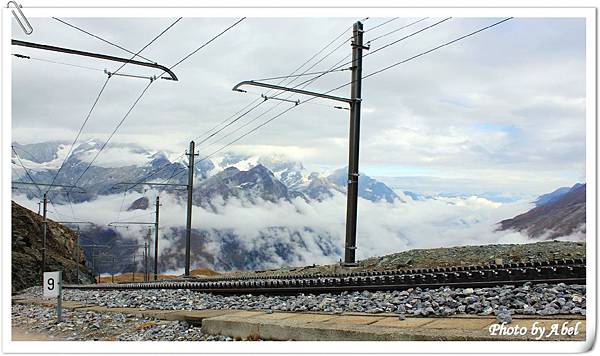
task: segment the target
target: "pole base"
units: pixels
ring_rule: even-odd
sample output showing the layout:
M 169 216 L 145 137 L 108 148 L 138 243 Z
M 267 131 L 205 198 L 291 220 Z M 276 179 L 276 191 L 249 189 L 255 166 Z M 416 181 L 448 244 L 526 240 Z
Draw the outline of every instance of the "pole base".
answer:
M 357 267 L 359 266 L 358 262 L 341 262 L 341 266 L 344 267 L 350 268 Z

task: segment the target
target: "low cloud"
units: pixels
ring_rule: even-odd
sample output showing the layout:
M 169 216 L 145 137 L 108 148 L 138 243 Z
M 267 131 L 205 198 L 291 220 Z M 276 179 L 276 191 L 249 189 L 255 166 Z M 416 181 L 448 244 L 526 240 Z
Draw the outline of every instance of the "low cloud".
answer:
M 259 267 L 269 268 L 287 265 L 323 264 L 337 262 L 343 253 L 345 230 L 345 213 L 346 199 L 344 195 L 337 193 L 331 198 L 320 202 L 307 202 L 301 199 L 276 203 L 261 201 L 253 205 L 237 199 L 215 203 L 216 211 L 209 211 L 197 206 L 193 210 L 193 229 L 205 232 L 207 241 L 202 252 L 222 259 L 223 235 L 215 232 L 228 232 L 231 236 L 235 236 L 240 247 L 248 251 L 257 251 L 270 257 Z M 361 259 L 410 249 L 505 243 L 524 243 L 533 241 L 519 232 L 510 231 L 496 232 L 498 222 L 528 210 L 532 205 L 527 202 L 501 204 L 480 197 L 472 196 L 457 198 L 439 198 L 390 204 L 381 202 L 375 203 L 360 198 L 359 205 L 357 240 L 357 258 Z M 154 209 L 151 205 L 147 210 L 125 211 L 135 199 L 146 195 L 152 200 L 158 191 L 150 190 L 143 193 L 103 196 L 93 201 L 73 205 L 78 218 L 102 225 L 115 221 L 129 221 L 152 222 Z M 178 197 L 162 193 L 161 227 L 160 252 L 180 247 L 185 235 L 175 236 L 172 231 L 182 231 L 186 221 L 185 206 Z M 148 227 L 132 224 L 128 229 L 119 228 L 122 237 L 142 244 Z M 13 199 L 33 210 L 37 210 L 37 202 L 16 194 Z M 181 264 L 181 259 L 170 255 L 168 265 L 176 266 Z M 68 205 L 56 206 L 62 215 L 70 213 Z M 585 239 L 585 233 L 578 234 L 564 239 Z M 50 217 L 60 221 L 60 216 L 51 208 Z M 282 255 L 280 248 L 285 248 L 286 253 Z

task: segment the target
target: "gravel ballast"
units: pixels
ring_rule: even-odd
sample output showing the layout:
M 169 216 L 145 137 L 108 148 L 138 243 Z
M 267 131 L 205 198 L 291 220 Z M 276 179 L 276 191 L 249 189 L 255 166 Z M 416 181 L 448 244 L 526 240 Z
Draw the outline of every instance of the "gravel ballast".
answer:
M 81 290 L 65 289 L 63 295 L 64 300 L 106 307 L 122 307 L 165 310 L 192 310 L 215 309 L 260 310 L 303 312 L 307 311 L 333 313 L 353 312 L 374 314 L 383 313 L 394 313 L 404 316 L 448 316 L 464 314 L 490 316 L 495 315 L 500 322 L 509 322 L 514 314 L 543 316 L 561 314 L 586 315 L 586 285 L 568 285 L 560 283 L 553 285 L 544 284 L 482 288 L 451 288 L 425 289 L 415 288 L 402 291 L 358 292 L 335 294 L 307 294 L 282 296 L 264 295 L 246 295 L 224 296 L 196 292 L 189 290 L 127 290 L 123 291 L 107 290 Z M 21 296 L 28 297 L 40 297 L 42 288 L 34 287 L 25 291 Z
M 63 321 L 57 324 L 56 309 L 39 306 L 14 304 L 12 308 L 12 326 L 32 335 L 42 335 L 52 340 L 79 341 L 101 340 L 108 341 L 234 341 L 230 337 L 219 335 L 211 335 L 203 334 L 200 327 L 195 327 L 183 321 L 167 321 L 135 316 L 130 314 L 116 313 L 100 313 L 89 311 L 63 310 Z

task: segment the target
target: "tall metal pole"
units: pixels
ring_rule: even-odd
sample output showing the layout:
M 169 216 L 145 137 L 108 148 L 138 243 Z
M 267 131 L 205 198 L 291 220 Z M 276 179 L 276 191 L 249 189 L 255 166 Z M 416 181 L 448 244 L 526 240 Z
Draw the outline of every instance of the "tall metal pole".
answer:
M 353 24 L 352 59 L 352 70 L 350 120 L 349 145 L 349 156 L 347 190 L 347 206 L 346 229 L 345 258 L 344 265 L 349 266 L 355 266 L 357 211 L 359 167 L 359 151 L 360 129 L 361 101 L 362 51 L 365 47 L 363 45 L 363 26 L 360 21 Z
M 155 231 L 154 252 L 154 280 L 156 281 L 158 278 L 158 251 L 159 229 L 159 214 L 160 200 L 158 195 L 156 198 L 156 203 L 155 224 Z
M 144 269 L 145 275 L 144 279 L 145 281 L 149 281 L 148 265 L 149 249 L 149 245 L 148 241 L 150 240 L 151 236 L 151 231 L 149 227 L 148 229 L 146 242 L 145 240 L 144 245 Z
M 185 276 L 190 276 L 190 255 L 191 241 L 192 219 L 192 202 L 193 190 L 194 168 L 194 160 L 196 155 L 195 150 L 195 142 L 191 140 L 189 150 L 187 154 L 189 158 L 188 173 L 187 202 L 187 212 L 186 235 L 185 265 Z
M 43 201 L 42 205 L 43 209 L 42 214 L 43 212 L 43 238 L 42 245 L 43 243 L 42 250 L 42 263 L 41 270 L 42 274 L 41 278 L 43 279 L 43 274 L 46 270 L 47 250 L 47 204 L 48 200 L 47 197 L 47 193 L 46 191 L 43 195 Z
M 135 282 L 135 277 L 136 263 L 135 258 L 136 256 L 134 252 L 133 259 L 133 268 L 132 277 L 132 281 Z
M 112 259 L 112 266 L 111 270 L 112 274 L 111 279 L 112 283 L 114 283 L 114 272 L 115 262 L 115 258 L 113 254 Z

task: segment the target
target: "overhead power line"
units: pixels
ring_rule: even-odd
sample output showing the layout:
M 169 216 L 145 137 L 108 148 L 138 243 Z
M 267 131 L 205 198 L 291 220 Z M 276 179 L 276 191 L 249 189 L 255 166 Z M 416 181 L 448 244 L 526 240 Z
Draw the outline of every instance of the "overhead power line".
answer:
M 237 21 L 233 24 L 228 27 L 196 49 L 177 62 L 168 69 L 172 69 L 189 58 L 200 50 L 202 49 L 228 31 L 246 19 L 246 17 L 242 17 Z
M 352 28 L 352 26 L 344 28 L 342 32 L 320 49 L 314 54 L 294 70 L 290 75 L 282 77 L 282 80 L 278 82 L 278 85 L 286 81 L 286 79 L 291 78 L 301 69 L 346 34 L 348 30 Z M 344 40 L 343 42 L 315 63 L 314 63 L 308 68 L 303 71 L 300 75 L 303 75 L 313 68 L 318 64 L 328 57 L 342 46 L 348 40 Z M 243 110 L 259 101 L 261 102 L 249 111 L 244 113 L 242 117 L 246 115 L 251 111 L 255 109 L 264 103 L 264 101 L 260 99 L 256 99 L 248 105 L 243 109 L 237 112 L 242 112 Z M 232 122 L 231 122 L 213 134 L 210 135 L 209 138 L 214 136 L 220 132 L 226 127 L 230 126 Z M 221 125 L 230 119 L 232 118 L 230 117 L 215 126 L 208 131 L 209 132 L 213 130 Z M 233 122 L 238 121 L 241 117 L 236 117 Z M 295 78 L 287 83 L 290 84 L 298 78 Z M 201 137 L 206 134 L 206 133 L 194 139 L 195 140 Z M 266 92 L 268 94 L 273 90 L 270 90 Z M 282 93 L 281 92 L 274 96 L 276 96 Z M 205 138 L 202 142 L 206 142 Z
M 19 164 L 24 170 L 27 176 L 36 187 L 40 193 L 41 194 L 42 194 L 42 190 L 41 189 L 37 183 L 33 178 L 29 172 L 29 171 L 25 166 L 22 161 L 19 155 L 15 149 L 14 146 L 11 145 L 12 150 L 15 154 L 18 160 Z
M 153 82 L 149 82 L 146 86 L 138 96 L 134 102 L 130 107 L 123 117 L 116 126 L 111 133 L 108 138 L 103 144 L 94 157 L 89 163 L 82 173 L 77 179 L 74 184 L 75 186 L 89 169 L 98 157 L 108 144 L 112 138 L 125 121 L 131 112 L 135 107 Z
M 170 29 L 182 19 L 182 17 L 177 18 L 177 19 L 161 32 L 157 35 L 147 44 L 137 52 L 129 59 L 133 60 L 137 54 L 138 55 L 143 51 L 151 45 L 165 33 Z M 126 65 L 127 65 L 127 62 L 124 62 L 118 69 L 111 74 L 115 74 Z M 163 72 L 160 76 L 166 72 L 167 71 L 163 71 Z M 172 69 L 174 67 L 172 67 L 168 69 Z
M 491 28 L 501 24 L 514 18 L 510 17 L 497 22 L 474 31 L 450 41 L 444 43 L 440 45 L 406 59 L 385 67 L 362 77 L 364 79 L 368 78 L 375 75 L 392 68 L 430 53 L 442 48 L 450 45 L 472 36 L 483 31 Z M 349 85 L 352 83 L 348 83 L 343 86 Z M 337 88 L 332 90 L 337 90 Z
M 340 69 L 327 71 L 314 72 L 299 74 L 283 76 L 272 77 L 266 78 L 257 79 L 254 81 L 266 81 L 278 79 L 296 78 L 297 77 L 312 75 L 321 74 L 325 74 L 335 72 L 347 71 L 351 69 L 349 68 L 344 68 Z
M 384 49 L 403 41 L 416 35 L 427 30 L 439 25 L 451 19 L 453 17 L 448 17 L 441 20 L 414 32 L 408 35 L 402 37 L 375 49 L 364 55 L 363 58 L 378 52 Z M 412 23 L 415 24 L 419 22 L 417 22 Z
M 286 81 L 286 79 L 292 79 L 285 85 L 289 85 L 296 81 L 301 75 L 303 75 L 319 64 L 338 50 L 342 46 L 346 44 L 347 40 L 344 40 L 337 46 L 307 68 L 299 75 L 293 75 L 298 69 L 293 72 L 292 75 L 288 75 L 279 82 L 278 85 Z M 226 129 L 253 110 L 264 103 L 265 100 L 257 99 L 253 102 L 260 100 L 260 103 L 243 114 L 233 120 L 197 144 L 199 146 L 208 140 Z M 321 53 L 340 38 L 346 34 L 346 33 L 351 27 L 347 28 L 339 35 L 331 41 L 314 55 L 302 64 L 299 68 L 301 68 L 315 58 L 317 54 Z M 332 67 L 328 71 L 324 72 L 319 76 L 308 80 L 300 84 L 311 83 L 322 75 L 331 72 Z M 269 109 L 253 119 L 251 122 L 269 112 L 282 103 L 280 102 L 270 109 Z M 276 98 L 286 92 L 280 91 L 270 98 Z M 268 90 L 265 95 L 267 95 L 274 90 Z M 292 95 L 291 95 L 286 98 L 289 99 Z
M 75 147 L 75 145 L 78 141 L 80 136 L 90 117 L 97 104 L 109 81 L 111 77 L 107 77 L 96 97 L 82 124 L 79 129 L 77 134 L 70 147 L 68 152 L 62 162 L 52 180 L 50 184 L 54 184 L 64 165 L 70 157 Z
M 56 64 L 84 69 L 96 71 L 103 71 L 103 69 L 86 66 L 79 65 L 65 62 L 51 60 L 33 57 L 31 56 L 19 54 L 11 54 L 14 56 L 18 58 L 31 60 Z
M 132 105 L 101 147 L 94 157 L 89 163 L 82 173 L 75 182 L 79 182 L 80 180 L 90 168 L 94 162 L 108 144 L 112 138 L 125 121 L 131 112 L 149 88 L 155 81 L 150 81 L 140 94 Z M 218 34 L 214 36 L 202 45 L 169 68 L 169 71 L 181 63 L 218 38 L 245 19 L 244 17 L 234 23 Z M 146 48 L 159 37 L 179 21 L 182 18 L 179 18 L 147 45 L 140 50 L 140 52 Z M 127 63 L 124 63 L 117 71 L 123 67 Z M 166 70 L 160 75 L 166 73 Z
M 257 98 L 232 115 L 217 124 L 199 136 L 193 139 L 194 140 L 202 138 L 201 143 L 205 142 L 236 122 L 260 106 L 264 104 L 265 101 L 260 98 Z M 345 27 L 343 31 L 295 69 L 288 77 L 292 78 L 292 76 L 332 45 L 348 32 L 353 26 Z M 167 163 L 150 172 L 141 178 L 128 188 L 128 190 L 132 189 L 138 185 L 159 173 L 171 165 L 171 163 Z M 316 65 L 329 56 L 341 46 L 337 46 L 335 50 L 328 53 L 316 63 L 304 71 L 305 74 Z M 186 170 L 185 168 L 179 169 L 174 169 L 168 180 L 169 181 Z M 283 79 L 277 83 L 281 84 L 286 81 L 287 78 L 281 78 Z M 213 133 L 211 132 L 225 124 L 225 126 Z M 176 158 L 175 161 L 185 155 L 184 153 Z M 346 39 L 342 44 L 346 43 Z M 270 89 L 267 93 L 271 92 Z M 294 81 L 294 78 L 290 83 Z M 366 17 L 363 21 L 367 19 Z M 251 109 L 246 110 L 251 107 Z
M 373 27 L 368 29 L 363 32 L 365 33 L 374 30 L 387 24 L 391 22 L 395 21 L 399 19 L 399 17 L 395 17 L 393 18 Z
M 80 128 L 77 135 L 59 169 L 54 176 L 51 184 L 53 184 L 58 176 L 62 168 L 72 153 L 73 149 L 89 119 L 108 83 L 112 75 L 107 77 L 92 106 Z M 94 158 L 85 169 L 75 182 L 78 182 L 89 169 L 92 164 L 105 147 L 132 110 L 141 98 L 153 81 L 150 82 L 142 92 L 142 93 L 136 100 L 112 133 L 107 141 L 105 141 L 103 145 Z M 153 43 L 183 18 L 180 17 L 172 23 L 165 29 L 157 35 L 147 44 L 131 57 L 132 60 L 136 55 L 140 53 Z M 116 73 L 128 63 L 124 62 L 113 74 Z
M 481 32 L 501 24 L 513 18 L 512 16 L 492 24 L 478 29 L 469 33 L 420 53 L 371 73 L 362 77 L 362 79 L 368 78 L 395 67 L 399 65 L 410 61 L 462 40 Z M 239 141 L 243 138 L 255 132 L 262 127 L 280 117 L 291 110 L 303 104 L 312 101 L 318 97 L 311 97 L 304 101 L 303 101 L 298 105 L 292 106 L 281 112 L 247 132 L 217 150 L 197 161 L 198 162 L 209 158 L 215 154 L 232 145 Z M 322 94 L 327 94 L 352 84 L 352 81 L 327 91 Z
M 432 28 L 446 21 L 451 18 L 447 18 L 421 29 L 401 38 L 376 49 L 364 55 L 363 59 L 369 55 L 377 52 L 382 49 L 398 43 L 403 41 L 415 35 L 424 31 Z M 331 72 L 339 69 L 344 67 L 348 65 L 353 65 L 353 61 L 351 60 L 342 64 L 339 64 L 344 61 L 352 55 L 348 54 L 346 57 L 341 60 L 335 65 L 330 68 L 330 70 L 318 75 L 316 78 L 312 78 L 300 83 L 292 88 L 296 88 L 303 84 L 308 83 L 325 75 Z M 416 24 L 421 21 L 416 21 L 407 25 L 403 28 L 407 28 Z
M 425 17 L 420 19 L 400 27 L 396 29 L 380 35 L 371 39 L 367 41 L 367 44 L 369 44 L 376 41 L 377 40 L 387 36 L 395 33 L 425 20 L 429 18 L 430 17 Z
M 107 40 L 101 37 L 83 29 L 57 17 L 51 17 L 55 20 L 68 26 L 84 33 L 101 41 L 111 45 L 124 51 L 135 56 L 133 58 L 137 56 L 147 61 L 153 63 L 157 63 L 143 56 L 138 53 L 135 53 L 113 42 Z

